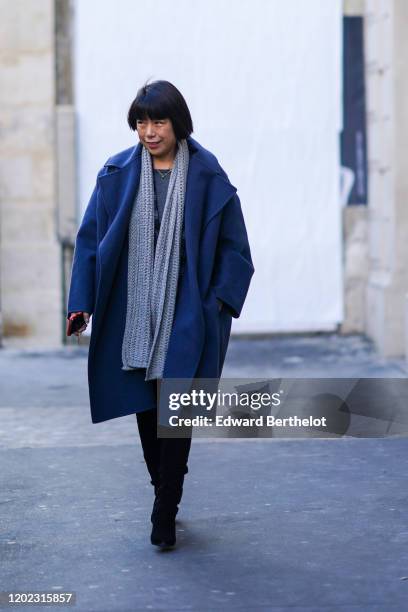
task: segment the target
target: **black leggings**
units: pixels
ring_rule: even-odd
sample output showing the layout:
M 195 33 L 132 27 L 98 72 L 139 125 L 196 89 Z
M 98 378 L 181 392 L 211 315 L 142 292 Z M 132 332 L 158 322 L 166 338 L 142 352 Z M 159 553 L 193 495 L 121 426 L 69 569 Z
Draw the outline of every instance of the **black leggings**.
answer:
M 183 481 L 184 475 L 188 473 L 188 466 L 187 464 L 192 441 L 191 437 L 177 438 L 157 438 L 157 407 L 136 414 L 138 428 L 143 451 L 144 458 L 150 475 L 152 484 L 157 486 L 160 482 L 167 483 L 179 480 Z

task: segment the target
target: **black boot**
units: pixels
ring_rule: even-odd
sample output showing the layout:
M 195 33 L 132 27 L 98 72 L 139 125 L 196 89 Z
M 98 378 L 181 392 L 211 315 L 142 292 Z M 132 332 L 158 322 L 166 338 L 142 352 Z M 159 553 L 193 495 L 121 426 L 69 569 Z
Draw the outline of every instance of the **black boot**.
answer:
M 162 549 L 172 548 L 176 543 L 176 539 L 175 512 L 172 516 L 169 512 L 167 515 L 159 517 L 157 516 L 152 520 L 151 543 L 154 545 L 158 546 Z
M 183 438 L 161 438 L 160 459 L 158 464 L 159 478 L 159 485 L 151 516 L 153 526 L 151 534 L 151 544 L 165 548 L 174 546 L 176 542 L 176 532 L 175 519 L 178 512 L 178 505 L 182 499 L 184 477 L 188 472 L 187 464 L 191 442 L 191 436 Z
M 175 520 L 179 509 L 178 506 L 181 500 L 183 488 L 184 473 L 182 476 L 172 481 L 159 485 L 151 516 L 152 527 L 151 538 L 151 543 L 163 549 L 173 547 L 176 543 L 176 529 Z

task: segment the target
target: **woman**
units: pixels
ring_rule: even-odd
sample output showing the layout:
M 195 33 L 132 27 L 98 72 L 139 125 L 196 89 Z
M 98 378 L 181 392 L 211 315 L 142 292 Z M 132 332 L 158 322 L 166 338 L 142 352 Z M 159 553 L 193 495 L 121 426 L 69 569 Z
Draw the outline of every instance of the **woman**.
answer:
M 157 405 L 163 378 L 179 378 L 185 380 L 220 377 L 229 340 L 232 318 L 240 315 L 254 270 L 247 234 L 237 191 L 215 157 L 190 136 L 194 128 L 188 107 L 178 88 L 166 81 L 155 81 L 140 88 L 128 111 L 128 124 L 138 135 L 140 143 L 110 157 L 98 173 L 96 184 L 76 238 L 67 310 L 68 318 L 75 313 L 83 314 L 86 323 L 75 333 L 82 334 L 92 313 L 92 328 L 88 358 L 88 377 L 92 423 L 135 413 L 146 463 L 155 491 L 155 500 L 151 517 L 152 526 L 151 543 L 163 547 L 173 546 L 176 542 L 175 519 L 181 497 L 191 443 L 191 430 L 187 437 L 165 438 L 157 436 Z

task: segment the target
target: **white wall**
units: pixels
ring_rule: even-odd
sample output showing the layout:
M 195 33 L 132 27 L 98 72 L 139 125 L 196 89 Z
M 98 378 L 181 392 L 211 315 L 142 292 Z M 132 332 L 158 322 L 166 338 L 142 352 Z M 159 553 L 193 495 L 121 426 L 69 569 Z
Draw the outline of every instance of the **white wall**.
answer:
M 187 100 L 194 122 L 194 138 L 215 153 L 241 198 L 256 270 L 242 316 L 233 322 L 233 331 L 280 331 L 331 330 L 342 319 L 341 208 L 339 198 L 339 132 L 341 124 L 341 0 L 293 0 L 287 3 L 275 0 L 208 0 L 200 3 L 189 0 L 157 0 L 153 3 L 143 0 L 87 0 L 77 1 L 75 11 L 75 81 L 79 136 L 79 198 L 84 209 L 92 190 L 96 173 L 110 155 L 137 142 L 137 135 L 130 131 L 126 123 L 127 110 L 138 89 L 147 78 L 169 80 L 179 88 Z

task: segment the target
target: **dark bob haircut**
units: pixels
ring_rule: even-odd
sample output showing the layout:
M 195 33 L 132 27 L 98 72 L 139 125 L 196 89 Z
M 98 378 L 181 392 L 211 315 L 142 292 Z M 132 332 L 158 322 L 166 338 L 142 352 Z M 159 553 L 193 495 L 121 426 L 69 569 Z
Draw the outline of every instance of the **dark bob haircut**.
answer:
M 191 116 L 186 101 L 180 92 L 174 85 L 167 81 L 163 80 L 158 80 L 149 84 L 145 84 L 138 90 L 137 95 L 129 108 L 127 120 L 131 129 L 135 131 L 137 127 L 137 120 L 149 118 L 153 120 L 158 119 L 170 119 L 177 140 L 186 139 L 193 131 L 193 125 Z

